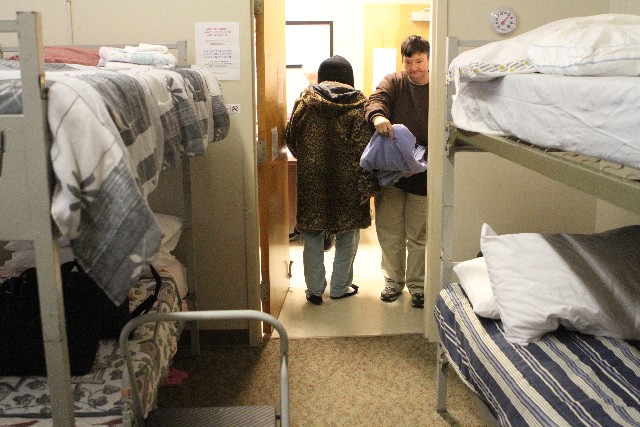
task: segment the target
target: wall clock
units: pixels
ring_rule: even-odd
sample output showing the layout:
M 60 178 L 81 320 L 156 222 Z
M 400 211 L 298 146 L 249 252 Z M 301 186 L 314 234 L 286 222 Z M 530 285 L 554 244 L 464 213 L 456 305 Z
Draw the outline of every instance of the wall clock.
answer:
M 490 24 L 491 28 L 496 34 L 501 35 L 505 35 L 510 33 L 516 29 L 517 25 L 517 16 L 514 10 L 510 8 L 506 7 L 495 8 L 491 13 L 490 20 Z

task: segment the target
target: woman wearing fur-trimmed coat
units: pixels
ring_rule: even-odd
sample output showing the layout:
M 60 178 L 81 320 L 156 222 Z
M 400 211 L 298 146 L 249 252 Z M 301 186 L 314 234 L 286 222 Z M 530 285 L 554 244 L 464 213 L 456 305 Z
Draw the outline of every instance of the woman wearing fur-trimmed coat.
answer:
M 336 235 L 336 250 L 330 285 L 330 298 L 337 299 L 355 295 L 359 287 L 353 284 L 353 264 L 359 240 L 359 229 L 371 226 L 370 208 L 366 197 L 373 195 L 379 188 L 374 174 L 363 170 L 359 164 L 361 155 L 374 132 L 373 127 L 364 120 L 364 106 L 366 99 L 363 93 L 353 88 L 353 73 L 348 60 L 336 55 L 324 61 L 318 69 L 318 83 L 305 89 L 295 103 L 286 131 L 286 143 L 291 153 L 297 160 L 298 197 L 297 202 L 297 227 L 304 243 L 303 259 L 308 302 L 318 305 L 322 304 L 322 295 L 327 285 L 325 277 L 323 233 L 327 231 Z

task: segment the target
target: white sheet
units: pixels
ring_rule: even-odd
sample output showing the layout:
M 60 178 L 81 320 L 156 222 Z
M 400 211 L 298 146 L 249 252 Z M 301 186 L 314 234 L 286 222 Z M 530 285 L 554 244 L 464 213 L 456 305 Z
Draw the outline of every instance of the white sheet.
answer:
M 640 103 L 640 77 L 584 77 L 538 74 L 515 74 L 487 81 L 460 81 L 457 93 L 453 100 L 452 115 L 455 126 L 466 130 L 501 136 L 512 135 L 536 145 L 597 157 L 640 169 L 640 121 L 635 113 Z

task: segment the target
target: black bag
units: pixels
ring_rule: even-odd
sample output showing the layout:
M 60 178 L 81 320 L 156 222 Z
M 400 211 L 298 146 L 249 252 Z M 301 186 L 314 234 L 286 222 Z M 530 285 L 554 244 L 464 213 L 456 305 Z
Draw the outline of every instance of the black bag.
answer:
M 46 369 L 37 284 L 36 268 L 31 268 L 26 270 L 18 277 L 5 280 L 0 287 L 0 375 L 46 375 Z M 63 297 L 65 301 L 65 314 L 71 375 L 83 375 L 91 370 L 97 353 L 100 327 L 100 319 L 96 312 L 98 305 L 98 295 L 95 291 L 96 285 L 85 272 L 75 272 L 61 266 L 61 273 L 63 284 Z
M 89 275 L 73 260 L 60 266 L 65 306 L 66 327 L 71 375 L 84 375 L 90 371 L 94 363 L 100 338 L 118 338 L 122 328 L 131 318 L 148 311 L 156 300 L 162 283 L 159 275 L 151 265 L 151 270 L 156 282 L 155 292 L 144 301 L 133 313 L 129 314 L 129 301 L 125 300 L 120 306 L 116 306 L 97 285 Z M 8 279 L 0 285 L 0 375 L 46 375 L 46 370 L 39 304 L 36 269 L 31 268 L 24 271 L 19 277 Z

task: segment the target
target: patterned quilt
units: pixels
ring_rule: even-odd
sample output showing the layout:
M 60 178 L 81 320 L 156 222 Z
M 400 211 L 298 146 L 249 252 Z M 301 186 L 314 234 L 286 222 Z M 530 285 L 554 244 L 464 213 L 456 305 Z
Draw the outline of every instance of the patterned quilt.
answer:
M 48 90 L 48 121 L 52 138 L 51 155 L 56 180 L 51 207 L 52 216 L 62 234 L 69 237 L 74 253 L 83 267 L 115 303 L 123 301 L 144 267 L 160 247 L 162 233 L 145 197 L 156 187 L 161 169 L 176 166 L 180 155 L 202 155 L 208 143 L 225 139 L 229 129 L 229 118 L 218 81 L 209 70 L 198 67 L 171 70 L 148 67 L 137 67 L 121 70 L 109 70 L 77 65 L 48 64 L 46 75 Z M 14 61 L 0 60 L 0 113 L 16 113 L 22 110 L 18 63 Z
M 83 376 L 71 377 L 77 425 L 119 425 L 122 421 L 122 379 L 125 363 L 119 352 L 119 347 L 116 340 L 102 340 L 92 372 Z M 134 366 L 136 378 L 141 395 L 140 399 L 145 417 L 155 404 L 159 386 L 166 377 L 176 348 L 179 326 L 171 322 L 162 322 L 155 324 L 145 324 L 135 329 L 129 349 L 134 353 Z M 52 426 L 50 397 L 48 392 L 47 379 L 43 377 L 0 377 L 0 426 Z M 158 298 L 151 312 L 180 312 L 181 302 L 176 284 L 173 278 L 166 273 L 160 272 L 163 282 Z M 135 307 L 155 289 L 155 281 L 150 277 L 142 276 L 139 285 L 133 288 L 129 294 L 131 310 Z

